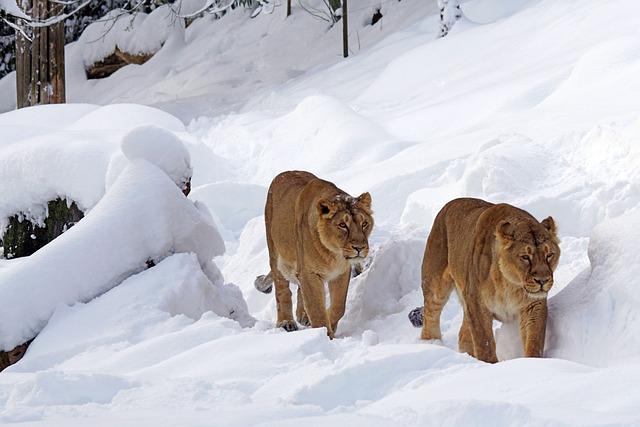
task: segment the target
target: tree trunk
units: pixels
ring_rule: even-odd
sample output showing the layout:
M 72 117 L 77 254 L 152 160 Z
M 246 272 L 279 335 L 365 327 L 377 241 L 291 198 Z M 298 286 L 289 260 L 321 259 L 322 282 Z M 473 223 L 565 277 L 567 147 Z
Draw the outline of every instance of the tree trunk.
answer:
M 286 15 L 287 17 L 291 15 L 291 0 L 287 0 L 286 11 Z
M 21 214 L 17 214 L 8 218 L 8 225 L 0 241 L 3 251 L 4 257 L 8 259 L 29 256 L 50 242 L 70 228 L 83 218 L 83 213 L 77 206 L 75 202 L 68 205 L 66 199 L 58 199 L 48 202 L 47 207 L 48 214 L 42 226 L 35 224 L 24 218 Z
M 342 0 L 342 11 L 343 33 L 343 55 L 346 59 L 348 56 L 348 17 L 347 0 Z
M 17 74 L 16 83 L 18 108 L 42 104 L 65 103 L 64 39 L 64 21 L 48 27 L 30 28 L 23 26 L 24 31 L 31 36 L 31 41 L 22 34 L 17 31 L 16 49 L 17 47 L 16 64 Z M 21 7 L 37 20 L 43 20 L 53 17 L 62 12 L 63 6 L 50 0 L 23 0 Z

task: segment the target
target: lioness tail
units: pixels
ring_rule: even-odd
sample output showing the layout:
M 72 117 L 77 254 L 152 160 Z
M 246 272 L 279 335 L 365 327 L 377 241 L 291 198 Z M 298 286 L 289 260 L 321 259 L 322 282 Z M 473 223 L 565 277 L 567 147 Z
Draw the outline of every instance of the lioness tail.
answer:
M 268 294 L 272 292 L 273 286 L 273 279 L 270 271 L 267 275 L 263 275 L 257 276 L 254 282 L 254 285 L 257 290 L 263 293 Z
M 409 312 L 408 317 L 411 323 L 414 327 L 422 327 L 423 325 L 424 318 L 423 317 L 423 307 L 417 307 Z

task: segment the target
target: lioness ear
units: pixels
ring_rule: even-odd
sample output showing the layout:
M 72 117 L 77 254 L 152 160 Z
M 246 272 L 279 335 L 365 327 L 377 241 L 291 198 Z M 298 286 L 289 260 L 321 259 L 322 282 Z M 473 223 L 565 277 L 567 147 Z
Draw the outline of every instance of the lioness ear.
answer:
M 497 227 L 496 232 L 497 236 L 505 240 L 514 240 L 515 236 L 515 228 L 513 224 L 507 220 L 504 220 L 499 223 Z
M 371 206 L 372 200 L 370 193 L 366 192 L 364 193 L 363 193 L 357 198 L 357 202 L 358 206 L 363 208 L 363 209 L 368 211 L 371 210 Z
M 320 199 L 317 204 L 318 214 L 321 217 L 326 218 L 330 218 L 337 212 L 337 207 L 335 203 L 329 200 L 325 199 Z
M 549 216 L 540 223 L 551 233 L 551 234 L 555 236 L 557 231 L 557 227 L 555 222 L 553 218 Z

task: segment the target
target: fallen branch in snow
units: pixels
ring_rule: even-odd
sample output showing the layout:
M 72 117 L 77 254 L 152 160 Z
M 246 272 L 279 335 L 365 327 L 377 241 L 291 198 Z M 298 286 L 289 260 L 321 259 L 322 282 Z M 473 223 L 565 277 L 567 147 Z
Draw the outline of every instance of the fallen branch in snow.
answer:
M 90 65 L 86 70 L 87 79 L 99 79 L 107 77 L 126 65 L 134 64 L 141 65 L 148 61 L 153 55 L 153 53 L 147 54 L 131 54 L 123 51 L 116 47 L 115 51 L 113 53 L 102 60 Z
M 18 362 L 23 357 L 27 350 L 29 346 L 33 340 L 29 340 L 29 341 L 18 346 L 9 351 L 0 351 L 0 372 L 1 372 L 8 367 Z
M 44 203 L 44 208 L 47 217 L 42 221 L 33 221 L 24 213 L 18 213 L 8 218 L 8 224 L 0 242 L 3 248 L 3 254 L 5 258 L 10 259 L 20 257 L 29 256 L 65 232 L 82 219 L 84 215 L 75 202 L 69 202 L 65 199 L 57 198 L 58 199 Z

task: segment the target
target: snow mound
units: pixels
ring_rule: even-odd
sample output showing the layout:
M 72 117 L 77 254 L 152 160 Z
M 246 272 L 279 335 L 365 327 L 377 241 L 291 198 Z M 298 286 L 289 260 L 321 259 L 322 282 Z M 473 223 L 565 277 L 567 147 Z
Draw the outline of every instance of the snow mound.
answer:
M 384 319 L 391 315 L 399 313 L 406 315 L 406 303 L 403 298 L 418 288 L 421 282 L 420 271 L 425 244 L 424 240 L 420 239 L 399 240 L 391 239 L 376 251 L 372 258 L 370 267 L 359 276 L 351 281 L 349 298 L 347 303 L 348 309 L 344 319 L 338 329 L 338 334 L 361 331 L 365 328 L 370 327 L 369 322 L 378 319 Z
M 52 371 L 45 371 L 37 374 L 31 379 L 17 383 L 9 398 L 10 403 L 19 402 L 26 407 L 69 405 L 83 405 L 93 403 L 104 405 L 110 403 L 118 392 L 136 386 L 126 379 L 110 375 L 86 373 L 67 373 Z
M 52 105 L 26 108 L 0 116 L 0 125 L 5 131 L 0 146 L 0 193 L 4 195 L 0 201 L 0 233 L 6 227 L 8 217 L 17 214 L 35 223 L 42 224 L 47 214 L 46 203 L 59 197 L 76 202 L 84 213 L 94 207 L 105 193 L 105 188 L 111 184 L 128 163 L 121 151 L 126 151 L 132 159 L 142 157 L 159 166 L 180 186 L 191 173 L 190 156 L 185 147 L 173 132 L 184 132 L 184 126 L 172 116 L 158 110 L 143 106 L 126 104 L 101 107 L 89 105 Z
M 173 252 L 194 252 L 202 265 L 206 266 L 214 256 L 224 253 L 224 243 L 210 219 L 188 200 L 165 174 L 155 166 L 143 160 L 134 160 L 120 175 L 114 185 L 95 208 L 78 224 L 33 255 L 3 270 L 0 276 L 0 298 L 3 308 L 0 312 L 0 349 L 8 350 L 34 337 L 44 326 L 58 305 L 90 300 L 118 284 L 125 278 L 144 269 L 148 260 L 157 262 Z
M 606 221 L 596 227 L 590 239 L 589 250 L 590 269 L 579 275 L 550 301 L 550 346 L 548 354 L 554 357 L 560 357 L 598 366 L 606 366 L 618 361 L 636 356 L 640 350 L 640 339 L 633 325 L 640 324 L 640 291 L 635 280 L 640 274 L 640 267 L 636 255 L 637 243 L 640 239 L 640 212 L 635 210 L 613 220 Z
M 97 108 L 80 117 L 67 127 L 67 129 L 77 131 L 94 131 L 99 130 L 122 131 L 127 131 L 137 126 L 146 125 L 155 125 L 174 132 L 184 132 L 185 128 L 181 121 L 170 114 L 160 110 L 142 105 L 136 104 L 127 104 L 117 103 Z M 35 109 L 46 108 L 50 106 L 39 106 Z
M 160 168 L 181 188 L 190 180 L 192 173 L 192 169 L 190 163 L 190 155 L 183 143 L 171 132 L 157 126 L 149 125 L 136 128 L 128 133 L 124 136 L 121 145 L 121 150 L 125 157 L 131 161 L 138 159 L 144 159 Z
M 180 352 L 179 345 L 163 349 L 163 335 L 175 333 L 193 324 L 208 312 L 213 311 L 216 315 L 209 313 L 210 319 L 217 316 L 236 317 L 246 326 L 242 311 L 246 311 L 246 306 L 236 305 L 226 297 L 233 285 L 226 285 L 220 280 L 210 280 L 204 273 L 195 255 L 182 253 L 169 256 L 154 267 L 128 278 L 116 287 L 86 304 L 58 307 L 46 326 L 30 346 L 28 355 L 17 365 L 10 367 L 14 371 L 27 371 L 62 362 L 69 356 L 82 363 L 82 352 L 88 349 L 99 347 L 106 351 L 114 351 L 125 342 L 134 347 L 104 360 L 101 365 L 109 370 L 120 372 L 125 369 L 136 369 Z M 240 329 L 238 325 L 230 321 L 223 323 L 232 330 Z M 145 351 L 146 355 L 140 361 L 131 356 Z M 203 339 L 211 339 L 209 334 Z
M 104 59 L 115 52 L 116 48 L 126 53 L 135 55 L 152 54 L 158 51 L 169 37 L 173 35 L 183 37 L 184 30 L 182 20 L 177 18 L 171 11 L 169 5 L 162 5 L 155 9 L 149 14 L 141 12 L 130 14 L 123 10 L 117 9 L 111 11 L 100 20 L 91 24 L 86 28 L 77 42 L 82 48 L 82 57 L 85 68 Z
M 238 245 L 234 253 L 225 256 L 224 265 L 222 269 L 224 276 L 231 282 L 238 284 L 250 309 L 251 313 L 260 318 L 271 320 L 272 314 L 271 310 L 275 307 L 273 295 L 260 293 L 255 288 L 253 284 L 256 276 L 268 273 L 269 269 L 264 216 L 260 215 L 248 221 L 238 240 Z
M 239 238 L 242 231 L 249 220 L 263 214 L 267 191 L 264 186 L 227 182 L 220 182 L 204 185 L 194 189 L 190 194 L 190 198 L 206 204 L 214 217 L 216 224 L 227 241 Z M 229 197 L 232 193 L 235 197 Z
M 69 138 L 65 132 L 57 132 L 46 137 L 40 137 L 17 144 L 10 145 L 0 150 L 0 192 L 2 196 L 0 203 L 0 232 L 3 233 L 9 217 L 19 213 L 25 218 L 35 223 L 42 223 L 46 217 L 46 203 L 59 197 L 76 202 L 82 211 L 92 208 L 104 194 L 105 176 L 111 157 L 117 149 L 117 145 L 88 137 Z

